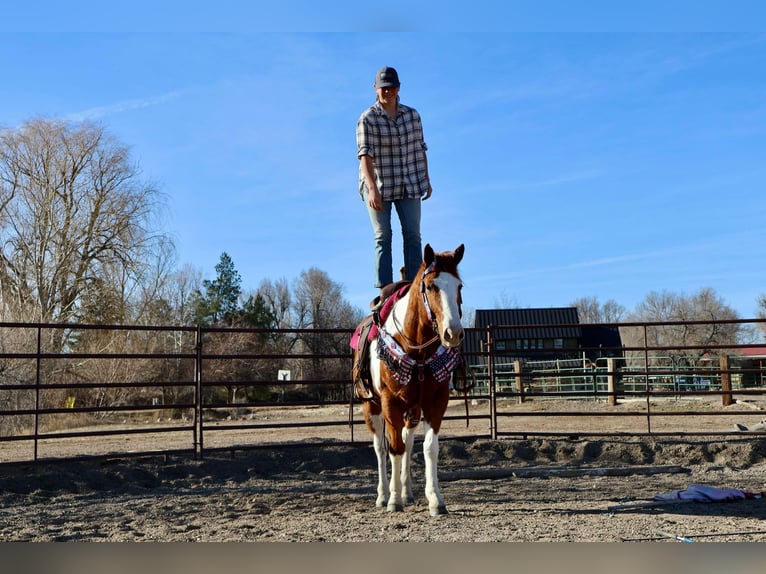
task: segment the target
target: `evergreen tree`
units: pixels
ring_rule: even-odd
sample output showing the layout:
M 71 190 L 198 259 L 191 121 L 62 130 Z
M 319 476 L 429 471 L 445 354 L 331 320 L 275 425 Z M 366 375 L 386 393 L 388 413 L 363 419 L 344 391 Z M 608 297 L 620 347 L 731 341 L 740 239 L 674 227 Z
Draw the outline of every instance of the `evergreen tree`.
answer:
M 253 328 L 273 329 L 278 327 L 278 323 L 275 316 L 268 306 L 265 300 L 261 294 L 258 294 L 249 296 L 238 313 L 240 326 L 244 327 Z
M 241 294 L 241 279 L 230 256 L 224 252 L 215 268 L 217 275 L 215 280 L 205 280 L 201 283 L 205 294 L 199 293 L 195 304 L 195 318 L 198 323 L 204 325 L 211 325 L 232 324 L 237 317 L 239 309 L 239 298 Z

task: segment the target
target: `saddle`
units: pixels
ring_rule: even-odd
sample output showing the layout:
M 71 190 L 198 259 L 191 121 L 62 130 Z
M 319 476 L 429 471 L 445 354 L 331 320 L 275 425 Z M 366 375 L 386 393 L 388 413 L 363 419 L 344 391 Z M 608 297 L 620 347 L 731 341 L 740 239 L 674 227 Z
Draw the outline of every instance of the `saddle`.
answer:
M 374 313 L 380 311 L 388 298 L 392 295 L 398 292 L 405 286 L 409 286 L 412 281 L 402 280 L 382 287 L 380 291 L 380 295 L 374 298 L 370 303 L 370 310 Z
M 370 302 L 371 314 L 365 317 L 355 330 L 352 336 L 350 345 L 355 351 L 352 369 L 352 379 L 357 397 L 363 400 L 368 400 L 373 398 L 369 356 L 369 343 L 377 336 L 377 326 L 382 324 L 390 312 L 393 305 L 400 297 L 404 295 L 411 284 L 411 281 L 399 281 L 381 288 L 380 295 Z

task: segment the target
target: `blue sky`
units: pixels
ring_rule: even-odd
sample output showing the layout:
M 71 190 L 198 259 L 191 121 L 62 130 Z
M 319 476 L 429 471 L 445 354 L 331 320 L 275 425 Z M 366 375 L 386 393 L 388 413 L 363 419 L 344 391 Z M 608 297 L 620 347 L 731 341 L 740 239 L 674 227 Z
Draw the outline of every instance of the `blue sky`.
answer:
M 176 241 L 179 267 L 189 262 L 211 279 L 222 252 L 230 254 L 247 290 L 256 288 L 262 279 L 296 279 L 303 270 L 316 266 L 342 285 L 347 299 L 364 310 L 374 294 L 371 227 L 358 192 L 354 131 L 358 115 L 375 100 L 372 84 L 377 67 L 390 64 L 400 70 L 402 101 L 417 108 L 423 118 L 434 196 L 424 204 L 422 235 L 437 251 L 467 245 L 462 271 L 466 307 L 477 309 L 509 304 L 525 307 L 565 306 L 581 296 L 616 301 L 631 311 L 649 292 L 666 290 L 689 295 L 709 286 L 744 317 L 754 317 L 766 280 L 762 251 L 766 238 L 766 33 L 723 25 L 719 19 L 670 32 L 646 19 L 633 26 L 583 21 L 582 26 L 555 25 L 498 33 L 491 20 L 487 32 L 440 31 L 429 19 L 421 26 L 407 19 L 392 33 L 372 19 L 353 32 L 326 33 L 308 25 L 305 11 L 292 33 L 282 4 L 272 26 L 212 25 L 188 18 L 178 28 L 142 25 L 135 13 L 101 28 L 88 19 L 66 26 L 49 13 L 39 27 L 25 26 L 24 14 L 11 14 L 0 32 L 0 68 L 5 79 L 0 94 L 0 127 L 14 127 L 34 117 L 97 120 L 130 149 L 145 178 L 155 183 L 168 199 L 164 227 Z M 501 4 L 497 19 L 512 15 L 514 3 Z M 394 243 L 395 267 L 401 263 L 400 243 Z M 353 18 L 338 27 L 351 29 Z

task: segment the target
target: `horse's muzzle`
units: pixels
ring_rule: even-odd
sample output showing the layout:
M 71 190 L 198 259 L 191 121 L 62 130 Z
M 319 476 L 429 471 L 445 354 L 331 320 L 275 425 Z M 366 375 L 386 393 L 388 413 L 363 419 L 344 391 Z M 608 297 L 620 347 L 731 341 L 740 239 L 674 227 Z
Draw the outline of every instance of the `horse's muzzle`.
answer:
M 461 325 L 460 327 L 455 329 L 448 327 L 444 332 L 441 337 L 442 343 L 445 347 L 454 347 L 460 345 L 464 337 L 464 330 Z

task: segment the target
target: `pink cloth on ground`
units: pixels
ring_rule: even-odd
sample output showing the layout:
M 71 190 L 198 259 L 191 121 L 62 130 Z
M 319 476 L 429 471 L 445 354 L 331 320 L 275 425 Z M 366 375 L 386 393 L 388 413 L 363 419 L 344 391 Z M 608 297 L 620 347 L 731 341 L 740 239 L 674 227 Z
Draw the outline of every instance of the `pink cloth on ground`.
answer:
M 654 496 L 654 500 L 662 501 L 683 500 L 702 502 L 724 502 L 756 498 L 756 494 L 744 490 L 729 488 L 720 488 L 698 484 L 693 484 L 685 490 L 676 490 L 667 494 L 658 494 Z

